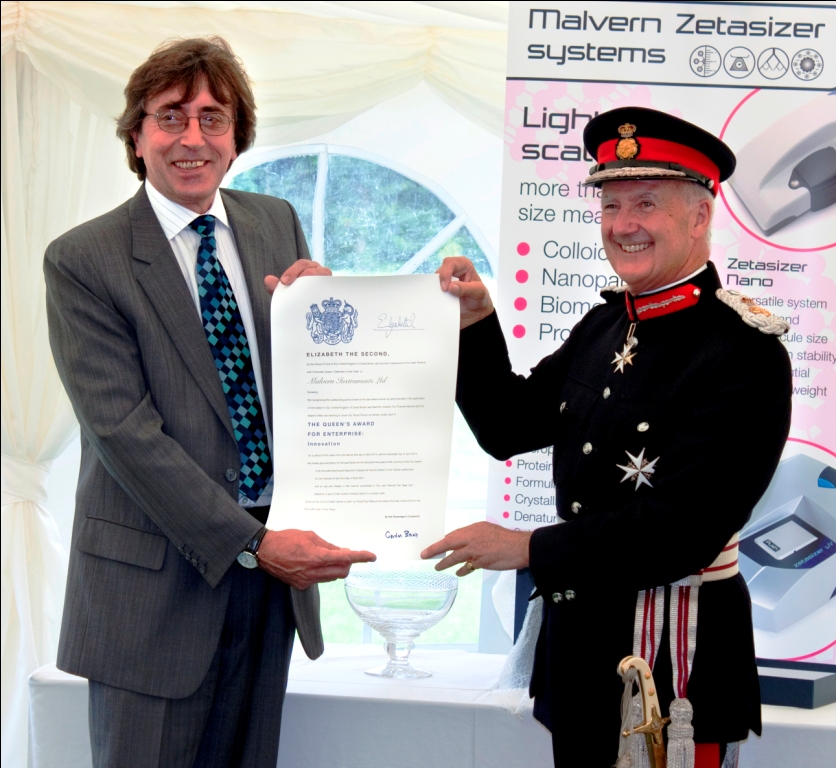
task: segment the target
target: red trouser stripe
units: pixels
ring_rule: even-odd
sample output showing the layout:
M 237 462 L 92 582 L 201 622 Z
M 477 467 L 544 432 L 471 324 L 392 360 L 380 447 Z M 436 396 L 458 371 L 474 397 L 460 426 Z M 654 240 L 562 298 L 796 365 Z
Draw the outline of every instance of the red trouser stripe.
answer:
M 695 761 L 694 768 L 720 768 L 720 747 L 719 743 L 695 743 Z

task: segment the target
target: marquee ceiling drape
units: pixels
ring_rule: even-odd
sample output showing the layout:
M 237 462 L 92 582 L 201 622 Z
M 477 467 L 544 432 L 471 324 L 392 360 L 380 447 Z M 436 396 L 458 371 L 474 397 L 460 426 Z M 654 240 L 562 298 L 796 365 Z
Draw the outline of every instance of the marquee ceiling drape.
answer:
M 111 3 L 75 2 L 9 2 L 2 5 L 2 52 L 12 47 L 28 56 L 34 67 L 79 104 L 101 117 L 112 117 L 122 111 L 122 91 L 130 73 L 162 39 L 220 33 L 244 59 L 254 83 L 261 127 L 269 127 L 357 113 L 426 81 L 456 110 L 498 136 L 502 133 L 507 3 L 447 2 L 426 3 L 408 2 L 331 3 L 319 2 L 191 2 Z
M 258 144 L 284 144 L 317 136 L 425 80 L 452 108 L 493 134 L 502 135 L 508 2 L 2 2 L 2 203 L 2 529 L 2 765 L 23 768 L 27 762 L 27 677 L 37 667 L 54 659 L 62 604 L 66 559 L 45 493 L 50 465 L 73 437 L 76 422 L 55 370 L 48 344 L 41 263 L 46 245 L 62 232 L 114 207 L 136 190 L 137 180 L 127 171 L 123 151 L 114 137 L 113 119 L 122 110 L 122 91 L 132 70 L 166 38 L 221 34 L 243 59 L 253 81 L 259 111 Z

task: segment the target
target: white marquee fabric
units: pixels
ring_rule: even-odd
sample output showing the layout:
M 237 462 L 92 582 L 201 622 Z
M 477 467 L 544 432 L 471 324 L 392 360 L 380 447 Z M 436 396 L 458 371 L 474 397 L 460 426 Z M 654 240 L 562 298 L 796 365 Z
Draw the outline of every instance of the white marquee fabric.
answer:
M 113 119 L 122 109 L 122 91 L 131 71 L 165 38 L 222 34 L 243 59 L 253 80 L 259 110 L 259 144 L 282 144 L 322 134 L 379 103 L 426 81 L 452 107 L 493 134 L 502 135 L 507 2 L 2 2 L 2 269 L 2 631 L 2 766 L 20 768 L 27 764 L 27 675 L 55 658 L 67 560 L 47 504 L 46 483 L 50 465 L 75 435 L 76 423 L 52 362 L 47 335 L 42 263 L 45 246 L 62 232 L 117 205 L 137 189 L 114 135 Z

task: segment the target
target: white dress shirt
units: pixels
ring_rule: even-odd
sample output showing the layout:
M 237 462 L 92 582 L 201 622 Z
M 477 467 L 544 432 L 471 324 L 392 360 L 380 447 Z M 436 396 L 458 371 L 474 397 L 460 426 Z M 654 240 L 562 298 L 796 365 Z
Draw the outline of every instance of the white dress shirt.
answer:
M 215 237 L 217 245 L 217 257 L 226 274 L 238 304 L 247 337 L 258 395 L 263 408 L 265 401 L 257 339 L 246 281 L 234 237 L 221 196 L 217 190 L 211 208 L 204 214 L 198 214 L 166 198 L 146 178 L 145 185 L 148 198 L 171 247 L 193 299 L 200 322 L 201 312 L 196 273 L 197 253 L 201 239 L 200 235 L 189 227 L 190 223 L 201 215 L 211 215 L 215 217 Z M 239 491 L 239 504 L 244 507 L 268 505 L 272 500 L 273 482 L 272 476 L 257 502 L 253 502 Z M 272 455 L 273 449 L 270 425 L 266 424 L 269 447 Z

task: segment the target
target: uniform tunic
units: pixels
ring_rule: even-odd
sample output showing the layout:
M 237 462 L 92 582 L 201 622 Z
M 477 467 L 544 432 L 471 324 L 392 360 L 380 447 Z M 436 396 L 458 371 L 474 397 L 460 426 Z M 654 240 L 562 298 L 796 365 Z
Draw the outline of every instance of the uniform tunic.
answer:
M 790 426 L 791 366 L 781 340 L 749 326 L 714 294 L 721 285 L 712 263 L 687 283 L 696 305 L 636 323 L 634 359 L 619 372 L 612 360 L 624 347 L 630 324 L 624 292 L 604 291 L 605 303 L 587 312 L 558 351 L 542 360 L 527 378 L 514 374 L 495 313 L 461 333 L 457 402 L 481 446 L 497 460 L 554 445 L 553 470 L 559 524 L 536 529 L 530 542 L 530 568 L 545 605 L 531 685 L 536 717 L 554 733 L 556 766 L 579 749 L 578 736 L 583 735 L 589 766 L 610 766 L 615 762 L 619 741 L 622 683 L 616 671 L 619 660 L 633 652 L 633 631 L 637 592 L 680 580 L 710 565 L 735 533 L 742 528 L 768 485 L 779 460 Z M 760 705 L 749 596 L 741 575 L 700 586 L 696 651 L 687 695 L 694 707 L 695 741 L 723 743 L 745 739 L 750 729 L 760 734 Z M 673 695 L 666 624 L 654 674 L 665 710 Z M 627 470 L 642 453 L 645 461 L 654 463 L 647 483 L 629 479 Z

